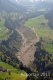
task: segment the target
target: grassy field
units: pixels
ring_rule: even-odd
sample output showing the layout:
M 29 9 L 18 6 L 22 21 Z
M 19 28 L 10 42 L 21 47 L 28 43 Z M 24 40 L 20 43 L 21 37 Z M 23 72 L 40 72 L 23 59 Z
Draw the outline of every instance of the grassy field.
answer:
M 4 67 L 6 69 L 10 70 L 11 72 L 10 76 L 8 72 L 0 72 L 0 80 L 5 80 L 3 79 L 8 78 L 8 80 L 25 80 L 26 76 L 26 73 L 23 71 L 18 70 L 11 66 L 3 62 L 0 62 L 0 66 Z
M 40 15 L 42 16 L 39 16 L 35 18 L 30 19 L 27 21 L 26 21 L 24 25 L 27 27 L 31 28 L 34 32 L 46 42 L 48 42 L 47 45 L 45 42 L 44 46 L 46 50 L 50 53 L 53 53 L 53 47 L 52 43 L 50 43 L 52 40 L 53 42 L 53 31 L 48 24 L 48 20 L 45 19 L 44 15 Z
M 3 79 L 7 78 L 7 80 L 25 80 L 26 76 L 23 74 L 21 74 L 11 73 L 10 77 L 8 73 L 0 73 L 0 80 L 5 80 Z
M 0 21 L 0 40 L 5 40 L 9 37 L 10 33 L 10 30 L 9 29 L 5 27 L 5 20 L 1 18 Z
M 0 66 L 4 67 L 4 68 L 8 69 L 12 72 L 13 72 L 17 73 L 17 69 L 16 69 L 8 64 L 3 62 L 0 62 Z

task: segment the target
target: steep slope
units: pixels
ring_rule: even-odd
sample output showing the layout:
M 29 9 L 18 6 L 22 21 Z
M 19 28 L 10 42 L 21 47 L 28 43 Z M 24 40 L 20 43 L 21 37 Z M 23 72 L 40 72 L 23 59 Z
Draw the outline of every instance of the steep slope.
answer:
M 23 64 L 24 65 L 29 66 L 31 62 L 35 61 L 34 60 L 34 54 L 36 49 L 34 45 L 37 44 L 35 43 L 39 41 L 39 39 L 35 33 L 34 33 L 32 29 L 31 31 L 31 29 L 24 26 L 21 26 L 18 31 L 18 28 L 16 29 L 17 31 L 18 32 L 19 32 L 22 37 L 23 42 L 21 48 L 19 52 L 18 51 L 16 55 L 17 57 Z

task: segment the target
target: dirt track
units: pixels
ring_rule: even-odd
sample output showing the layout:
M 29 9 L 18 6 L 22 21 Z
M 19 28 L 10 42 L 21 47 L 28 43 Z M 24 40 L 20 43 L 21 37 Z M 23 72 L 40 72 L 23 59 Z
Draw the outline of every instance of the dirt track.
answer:
M 35 44 L 37 44 L 35 43 L 39 41 L 39 40 L 37 36 L 34 38 L 28 43 L 27 42 L 26 38 L 25 38 L 23 33 L 18 30 L 17 30 L 22 37 L 23 41 L 21 48 L 21 49 L 16 55 L 19 60 L 25 65 L 28 66 L 30 63 L 31 62 L 34 60 L 34 54 L 36 49 L 34 45 Z

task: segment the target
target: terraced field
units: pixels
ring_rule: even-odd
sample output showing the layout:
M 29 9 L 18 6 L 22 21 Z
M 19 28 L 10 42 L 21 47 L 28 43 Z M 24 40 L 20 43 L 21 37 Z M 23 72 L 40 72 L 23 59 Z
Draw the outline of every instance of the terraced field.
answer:
M 0 72 L 0 80 L 8 79 L 9 80 L 25 80 L 26 76 L 26 73 L 22 71 L 18 70 L 11 66 L 3 62 L 0 62 L 0 66 L 1 66 L 6 69 L 9 70 L 10 70 L 11 73 L 10 76 L 8 72 Z
M 10 30 L 9 29 L 5 27 L 5 20 L 1 18 L 0 21 L 0 40 L 5 40 L 9 37 L 10 33 Z
M 47 19 L 43 16 L 45 15 L 40 15 L 42 16 L 39 16 L 35 18 L 30 19 L 25 22 L 24 26 L 28 27 L 34 31 L 38 36 L 44 40 L 44 47 L 49 53 L 53 53 L 53 43 L 52 45 L 53 37 L 53 31 L 48 24 L 48 20 L 45 20 Z

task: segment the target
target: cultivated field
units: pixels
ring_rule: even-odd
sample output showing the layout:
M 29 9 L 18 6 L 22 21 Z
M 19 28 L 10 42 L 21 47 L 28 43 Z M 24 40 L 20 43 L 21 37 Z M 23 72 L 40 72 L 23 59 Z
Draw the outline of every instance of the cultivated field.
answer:
M 52 45 L 53 37 L 53 31 L 48 24 L 48 20 L 45 19 L 44 15 L 40 15 L 42 16 L 38 16 L 38 17 L 27 20 L 24 25 L 27 27 L 31 28 L 38 36 L 44 40 L 44 47 L 49 53 L 53 53 L 53 43 Z

